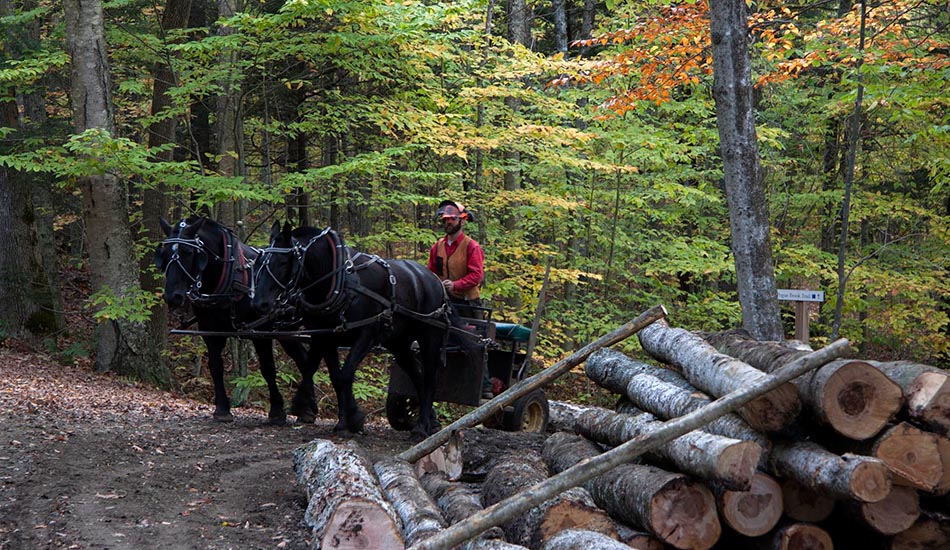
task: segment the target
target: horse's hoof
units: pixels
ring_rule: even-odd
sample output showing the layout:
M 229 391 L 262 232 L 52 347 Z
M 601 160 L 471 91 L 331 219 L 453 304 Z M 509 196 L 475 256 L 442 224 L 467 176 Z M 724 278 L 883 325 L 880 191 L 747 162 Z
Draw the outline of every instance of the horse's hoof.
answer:
M 314 414 L 308 413 L 300 413 L 296 415 L 298 423 L 305 424 L 311 424 L 315 423 L 316 417 Z
M 267 424 L 275 426 L 281 426 L 286 425 L 287 421 L 286 415 L 269 415 Z
M 213 419 L 215 422 L 226 423 L 230 423 L 234 421 L 234 417 L 230 412 L 220 413 L 213 413 Z
M 353 414 L 349 417 L 349 422 L 350 431 L 354 433 L 359 433 L 363 431 L 364 424 L 365 420 L 365 414 L 362 410 L 358 410 Z
M 317 415 L 317 411 L 315 407 L 295 406 L 291 410 L 291 414 L 297 417 L 297 421 L 300 423 L 304 423 L 311 424 L 315 422 Z

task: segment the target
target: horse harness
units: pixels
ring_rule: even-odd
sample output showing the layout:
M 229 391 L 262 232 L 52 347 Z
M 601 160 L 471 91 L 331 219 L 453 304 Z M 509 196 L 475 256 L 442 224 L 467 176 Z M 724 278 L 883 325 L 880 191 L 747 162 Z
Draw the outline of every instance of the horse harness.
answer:
M 171 245 L 172 255 L 164 270 L 166 278 L 169 267 L 176 263 L 183 274 L 191 281 L 192 285 L 188 292 L 188 298 L 193 302 L 203 306 L 220 306 L 240 301 L 245 295 L 253 295 L 254 282 L 252 277 L 254 261 L 257 256 L 249 257 L 245 254 L 244 249 L 240 242 L 229 229 L 222 228 L 223 256 L 219 255 L 213 250 L 197 235 L 191 239 L 172 237 L 163 240 L 162 245 Z M 223 264 L 222 271 L 214 291 L 210 293 L 201 293 L 203 269 L 199 269 L 197 274 L 192 274 L 180 261 L 179 246 L 186 246 L 194 249 L 199 253 L 215 259 Z M 182 230 L 187 224 L 183 220 L 179 225 Z
M 451 328 L 448 318 L 447 298 L 443 301 L 443 305 L 428 314 L 420 313 L 395 303 L 396 286 L 397 280 L 388 262 L 379 256 L 358 252 L 352 257 L 341 236 L 328 226 L 319 234 L 313 237 L 305 244 L 295 241 L 291 248 L 269 247 L 262 251 L 261 271 L 265 270 L 282 290 L 280 301 L 285 307 L 298 307 L 310 314 L 321 316 L 337 314 L 341 324 L 329 329 L 312 329 L 300 331 L 301 334 L 339 333 L 381 322 L 384 330 L 388 330 L 394 315 L 403 315 L 442 329 Z M 304 259 L 310 246 L 324 238 L 330 239 L 334 265 L 329 272 L 300 287 L 304 270 Z M 354 294 L 361 294 L 381 305 L 382 309 L 379 313 L 356 321 L 349 321 L 346 315 L 347 309 L 351 302 L 348 298 Z M 361 283 L 358 272 L 379 263 L 388 273 L 388 298 L 372 290 Z M 297 262 L 291 278 L 287 283 L 282 283 L 272 272 L 269 265 L 271 254 L 293 254 Z M 330 289 L 324 301 L 316 304 L 308 302 L 304 296 L 306 290 L 330 278 Z M 365 257 L 365 261 L 357 261 Z

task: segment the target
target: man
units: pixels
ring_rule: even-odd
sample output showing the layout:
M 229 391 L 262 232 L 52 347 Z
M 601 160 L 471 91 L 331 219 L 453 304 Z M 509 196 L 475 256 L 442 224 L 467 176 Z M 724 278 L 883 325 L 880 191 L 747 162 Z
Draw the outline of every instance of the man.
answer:
M 451 200 L 445 200 L 440 203 L 436 213 L 437 222 L 441 224 L 445 234 L 431 248 L 427 267 L 440 277 L 452 303 L 456 306 L 459 314 L 465 317 L 484 318 L 483 311 L 478 309 L 482 303 L 479 297 L 479 287 L 484 278 L 483 262 L 484 254 L 478 242 L 463 233 L 463 227 L 467 221 L 473 221 L 473 216 L 461 205 Z

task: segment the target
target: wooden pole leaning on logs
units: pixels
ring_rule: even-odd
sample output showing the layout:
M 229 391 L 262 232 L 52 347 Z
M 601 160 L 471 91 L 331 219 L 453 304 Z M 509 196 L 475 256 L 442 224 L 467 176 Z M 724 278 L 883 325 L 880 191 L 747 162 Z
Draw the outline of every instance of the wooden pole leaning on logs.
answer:
M 642 346 L 651 356 L 674 366 L 695 387 L 715 397 L 721 397 L 740 388 L 758 385 L 767 378 L 767 374 L 737 359 L 719 352 L 699 336 L 684 329 L 671 327 L 662 319 L 639 331 L 638 337 Z M 780 431 L 795 421 L 801 409 L 801 402 L 795 387 L 787 383 L 758 397 L 737 411 L 754 429 L 769 432 Z
M 508 498 L 490 507 L 420 543 L 412 546 L 412 550 L 432 550 L 450 548 L 502 522 L 507 518 L 521 513 L 570 488 L 578 486 L 669 441 L 683 435 L 741 407 L 797 377 L 846 354 L 850 348 L 847 339 L 840 339 L 826 347 L 795 360 L 779 370 L 748 386 L 740 388 L 712 402 L 707 406 L 677 419 L 666 422 L 663 429 L 625 443 L 611 450 L 582 462 L 514 496 Z
M 851 359 L 842 359 L 831 363 L 793 382 L 806 409 L 813 418 L 844 436 L 858 441 L 875 436 L 899 410 L 903 403 L 903 394 L 900 387 L 870 362 Z M 703 334 L 704 338 L 719 351 L 734 357 L 764 372 L 770 372 L 809 352 L 791 349 L 779 342 L 759 342 L 742 330 Z
M 756 443 L 737 440 L 696 430 L 673 440 L 649 453 L 650 458 L 672 465 L 679 471 L 707 480 L 715 480 L 734 490 L 747 490 L 763 450 Z M 572 425 L 565 431 L 579 434 L 594 441 L 613 447 L 642 435 L 646 435 L 662 428 L 664 424 L 648 413 L 637 415 L 620 414 L 598 407 L 567 407 L 563 402 L 548 402 L 553 414 L 560 418 L 576 412 Z
M 659 304 L 642 313 L 637 317 L 545 370 L 531 377 L 523 379 L 503 392 L 416 445 L 400 454 L 399 458 L 413 463 L 428 454 L 447 441 L 457 431 L 477 425 L 492 417 L 517 399 L 540 387 L 544 386 L 555 380 L 586 360 L 590 354 L 601 348 L 610 346 L 621 341 L 652 323 L 666 316 L 668 311 Z

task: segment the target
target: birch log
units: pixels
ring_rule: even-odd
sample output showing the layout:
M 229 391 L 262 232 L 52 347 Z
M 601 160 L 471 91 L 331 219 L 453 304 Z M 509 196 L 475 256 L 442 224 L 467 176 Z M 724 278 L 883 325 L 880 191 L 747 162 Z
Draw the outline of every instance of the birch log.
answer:
M 890 550 L 916 550 L 945 549 L 950 548 L 950 517 L 944 514 L 929 512 L 924 512 L 910 528 L 895 535 L 890 544 Z
M 772 530 L 781 518 L 783 513 L 783 497 L 781 487 L 774 478 L 758 471 L 753 477 L 749 489 L 745 491 L 730 490 L 720 484 L 708 484 L 715 496 L 720 518 L 725 524 L 738 534 L 749 537 L 761 536 Z
M 619 466 L 586 482 L 585 486 L 597 504 L 613 516 L 626 523 L 640 527 L 653 534 L 663 542 L 676 548 L 695 549 L 710 548 L 721 535 L 721 527 L 716 514 L 714 498 L 707 488 L 691 481 L 685 476 L 668 472 L 652 466 L 627 464 Z M 594 443 L 579 436 L 560 432 L 548 438 L 544 450 L 544 458 L 553 471 L 561 472 L 588 458 L 598 455 L 599 450 Z
M 338 445 L 329 441 L 317 439 L 295 450 L 294 455 L 294 467 L 298 483 L 305 486 L 309 502 L 305 514 L 305 521 L 313 530 L 313 548 L 341 550 L 373 548 L 381 550 L 403 550 L 405 546 L 400 532 L 399 519 L 389 502 L 384 498 L 372 469 L 366 463 L 356 444 Z
M 436 471 L 423 475 L 419 482 L 436 503 L 448 523 L 453 524 L 463 520 L 483 509 L 479 495 L 466 484 L 453 482 L 449 480 L 445 473 Z M 480 534 L 477 540 L 504 539 L 504 533 L 501 528 L 496 526 Z M 470 540 L 467 544 L 474 542 Z
M 837 499 L 853 499 L 863 502 L 876 502 L 885 498 L 891 490 L 891 476 L 887 465 L 881 460 L 861 455 L 851 454 L 837 455 L 812 442 L 798 441 L 789 441 L 775 444 L 770 455 L 769 466 L 775 475 L 792 480 L 818 493 Z
M 578 529 L 567 529 L 556 534 L 544 543 L 541 550 L 630 550 L 630 546 L 609 537 L 601 533 L 593 531 Z
M 669 442 L 646 454 L 647 459 L 657 460 L 665 464 L 671 464 L 679 471 L 707 480 L 716 480 L 735 490 L 745 490 L 749 488 L 751 480 L 763 450 L 756 444 L 697 431 L 693 431 Z M 615 413 L 609 410 L 596 407 L 587 407 L 577 419 L 575 426 L 576 432 L 592 440 L 614 447 L 618 446 L 636 437 L 653 433 L 664 425 L 647 412 L 637 416 Z
M 895 486 L 885 499 L 872 503 L 849 502 L 846 509 L 850 515 L 882 535 L 894 535 L 910 528 L 921 514 L 919 495 L 915 489 L 908 487 Z
M 638 335 L 642 347 L 653 357 L 676 367 L 693 386 L 715 397 L 721 397 L 744 386 L 753 386 L 767 379 L 768 375 L 732 357 L 720 353 L 700 337 L 681 328 L 672 328 L 661 318 L 640 331 Z M 770 432 L 779 431 L 793 422 L 800 412 L 801 403 L 794 386 L 787 383 L 759 397 L 742 407 L 738 412 L 754 429 Z
M 666 546 L 656 537 L 644 531 L 636 530 L 622 523 L 617 523 L 618 533 L 619 540 L 629 546 L 638 550 L 665 550 Z
M 828 364 L 793 381 L 805 408 L 817 421 L 852 439 L 861 440 L 874 436 L 894 417 L 903 404 L 903 394 L 899 385 L 892 381 L 877 368 L 864 361 L 842 359 Z M 776 342 L 759 342 L 739 332 L 728 331 L 722 333 L 706 334 L 706 338 L 718 351 L 732 356 L 764 372 L 770 373 L 809 352 L 793 350 Z
M 579 528 L 601 532 L 615 539 L 616 529 L 613 522 L 606 513 L 598 508 L 586 490 L 578 486 L 546 501 L 524 514 L 511 518 L 501 525 L 509 542 L 535 548 L 541 545 L 555 534 L 567 528 Z M 489 506 L 520 492 L 548 478 L 548 470 L 540 454 L 532 451 L 521 451 L 501 456 L 482 483 L 482 505 Z
M 832 514 L 835 508 L 835 500 L 819 493 L 792 480 L 785 480 L 781 483 L 783 499 L 783 508 L 785 515 L 796 521 L 812 523 L 822 522 Z
M 464 439 L 465 443 L 461 448 L 462 466 L 467 478 L 485 476 L 493 466 L 496 460 L 509 452 L 516 452 L 526 448 L 540 453 L 547 435 L 542 433 L 528 432 L 510 432 L 485 428 L 477 428 L 464 431 Z
M 376 462 L 374 468 L 384 493 L 402 521 L 402 534 L 407 546 L 419 542 L 448 526 L 439 509 L 420 484 L 413 469 L 407 462 L 388 456 Z
M 623 395 L 631 379 L 638 374 L 648 374 L 658 378 L 668 383 L 687 390 L 693 390 L 694 386 L 679 373 L 667 368 L 656 366 L 633 359 L 622 353 L 605 347 L 591 355 L 585 364 L 585 372 L 590 379 L 606 389 L 618 394 Z
M 664 419 L 676 418 L 699 409 L 709 404 L 711 399 L 694 389 L 685 389 L 647 374 L 641 374 L 632 378 L 625 389 L 624 395 L 636 406 Z M 751 428 L 748 423 L 736 414 L 729 413 L 704 426 L 702 430 L 709 433 L 756 443 L 767 453 L 771 447 L 771 441 L 761 433 Z
M 905 411 L 910 419 L 931 431 L 944 435 L 950 434 L 950 372 L 932 366 L 905 361 L 889 362 L 866 361 L 882 372 L 901 387 L 905 396 Z
M 938 436 L 932 433 L 923 431 L 908 423 L 902 422 L 887 429 L 872 441 L 849 446 L 857 452 L 879 458 L 887 464 L 894 476 L 893 483 L 897 485 L 904 485 L 930 492 L 935 491 L 943 481 L 944 473 L 944 466 L 941 456 Z

